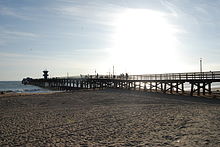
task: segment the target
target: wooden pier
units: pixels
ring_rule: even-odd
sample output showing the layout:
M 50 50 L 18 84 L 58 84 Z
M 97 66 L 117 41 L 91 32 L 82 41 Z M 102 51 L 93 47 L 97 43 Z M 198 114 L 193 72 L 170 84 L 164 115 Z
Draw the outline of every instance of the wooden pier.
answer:
M 67 78 L 61 77 L 54 78 L 34 79 L 28 79 L 27 83 L 33 85 L 43 87 L 52 88 L 58 90 L 64 90 L 69 91 L 79 89 L 90 89 L 119 88 L 137 90 L 152 91 L 156 91 L 154 92 L 160 91 L 164 93 L 185 93 L 185 86 L 186 84 L 190 85 L 190 95 L 204 95 L 212 93 L 212 83 L 216 82 L 220 82 L 220 71 L 214 71 L 212 72 L 202 72 L 180 73 L 154 74 L 136 75 L 126 75 L 114 76 L 98 75 L 82 76 L 79 78 L 71 77 Z

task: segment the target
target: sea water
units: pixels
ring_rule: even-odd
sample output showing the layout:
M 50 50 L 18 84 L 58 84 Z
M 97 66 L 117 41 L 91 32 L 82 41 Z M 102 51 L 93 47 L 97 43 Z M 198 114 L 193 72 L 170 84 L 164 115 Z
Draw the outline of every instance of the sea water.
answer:
M 43 88 L 31 85 L 23 85 L 21 81 L 0 81 L 0 92 L 7 92 L 22 93 L 46 93 L 53 92 L 47 89 L 43 89 Z

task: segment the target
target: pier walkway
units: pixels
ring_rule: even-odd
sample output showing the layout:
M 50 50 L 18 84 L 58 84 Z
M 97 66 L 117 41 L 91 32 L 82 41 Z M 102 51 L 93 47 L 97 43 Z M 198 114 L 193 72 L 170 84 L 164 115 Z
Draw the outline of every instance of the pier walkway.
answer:
M 212 83 L 216 82 L 220 82 L 220 71 L 211 71 L 209 72 L 202 72 L 180 73 L 154 74 L 134 75 L 119 75 L 115 76 L 101 75 L 84 75 L 80 77 L 60 77 L 45 79 L 28 79 L 28 84 L 60 90 L 65 90 L 69 91 L 77 89 L 95 89 L 100 88 L 98 89 L 111 88 L 119 88 L 139 90 L 154 91 L 161 91 L 165 93 L 185 93 L 186 82 L 189 86 L 190 83 L 190 95 L 211 94 L 212 92 Z

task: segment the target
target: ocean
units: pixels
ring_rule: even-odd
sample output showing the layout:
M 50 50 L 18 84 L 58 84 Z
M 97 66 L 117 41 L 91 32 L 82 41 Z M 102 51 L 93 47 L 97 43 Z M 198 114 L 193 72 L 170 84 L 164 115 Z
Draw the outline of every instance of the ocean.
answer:
M 46 89 L 44 89 L 40 87 L 29 85 L 23 85 L 21 81 L 0 81 L 0 92 L 7 92 L 22 93 L 48 93 L 53 92 L 53 91 Z

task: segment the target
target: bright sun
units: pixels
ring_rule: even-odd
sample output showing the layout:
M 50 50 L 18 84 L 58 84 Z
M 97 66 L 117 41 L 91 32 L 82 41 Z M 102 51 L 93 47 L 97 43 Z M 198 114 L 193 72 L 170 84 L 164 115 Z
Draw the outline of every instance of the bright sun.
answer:
M 165 18 L 164 14 L 156 11 L 141 9 L 128 9 L 117 15 L 114 22 L 115 28 L 113 35 L 112 34 L 113 45 L 110 50 L 112 57 L 113 64 L 124 70 L 120 72 L 140 73 L 138 74 L 145 73 L 166 72 L 169 67 L 165 67 L 166 63 L 177 58 L 176 49 L 177 44 L 177 40 L 175 35 L 177 31 Z

